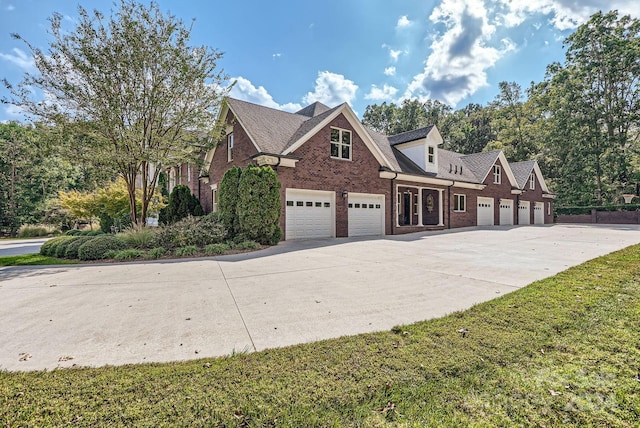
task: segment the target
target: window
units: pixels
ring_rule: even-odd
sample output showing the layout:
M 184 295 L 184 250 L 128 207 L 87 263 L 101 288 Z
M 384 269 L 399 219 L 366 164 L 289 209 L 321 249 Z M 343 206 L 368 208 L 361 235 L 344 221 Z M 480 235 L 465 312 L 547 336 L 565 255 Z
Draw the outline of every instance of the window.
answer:
M 549 201 L 547 204 L 547 215 L 551 215 L 551 204 Z
M 435 148 L 432 146 L 428 146 L 428 163 L 432 163 L 431 164 L 435 163 Z
M 454 212 L 465 212 L 466 210 L 466 195 L 462 194 L 454 194 Z
M 229 133 L 227 137 L 227 152 L 228 162 L 231 162 L 233 159 L 233 154 L 234 140 L 233 133 Z
M 191 180 L 191 167 L 189 163 L 187 163 L 187 182 L 190 182 Z
M 494 184 L 501 184 L 501 166 L 499 165 L 494 165 L 493 169 L 494 179 Z
M 211 186 L 212 196 L 212 212 L 217 212 L 218 210 L 218 193 L 217 184 Z
M 530 175 L 529 184 L 529 188 L 532 190 L 536 189 L 535 188 L 535 177 L 534 173 L 531 173 Z
M 347 160 L 351 160 L 351 145 L 352 147 L 351 133 L 350 131 L 341 129 L 331 128 L 331 157 L 334 158 Z

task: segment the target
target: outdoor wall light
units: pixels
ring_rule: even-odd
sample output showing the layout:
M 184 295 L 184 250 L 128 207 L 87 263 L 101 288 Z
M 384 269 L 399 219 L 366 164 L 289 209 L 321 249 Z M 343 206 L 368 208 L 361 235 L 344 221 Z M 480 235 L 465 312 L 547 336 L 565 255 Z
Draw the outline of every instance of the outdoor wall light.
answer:
M 347 198 L 348 194 L 349 193 L 345 190 L 343 190 L 341 194 L 343 198 Z

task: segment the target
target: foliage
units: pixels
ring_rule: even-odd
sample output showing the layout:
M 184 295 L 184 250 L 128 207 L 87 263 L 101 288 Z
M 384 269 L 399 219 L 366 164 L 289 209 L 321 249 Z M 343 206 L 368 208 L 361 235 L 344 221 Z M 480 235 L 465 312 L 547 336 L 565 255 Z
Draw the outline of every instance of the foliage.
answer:
M 207 245 L 222 242 L 225 238 L 227 234 L 226 228 L 218 222 L 215 216 L 205 216 L 197 217 L 189 216 L 176 223 L 158 228 L 153 241 L 153 246 L 162 247 L 168 249 L 173 249 L 192 245 L 201 248 Z
M 158 165 L 183 163 L 197 156 L 196 152 L 216 139 L 220 129 L 216 122 L 217 109 L 229 88 L 222 89 L 227 77 L 216 69 L 221 53 L 206 46 L 196 47 L 189 46 L 191 28 L 171 14 L 162 14 L 157 3 L 151 2 L 148 6 L 129 0 L 121 0 L 118 7 L 109 18 L 97 10 L 90 12 L 79 5 L 76 28 L 63 28 L 63 14 L 54 14 L 50 20 L 52 40 L 47 50 L 42 50 L 15 34 L 16 39 L 23 40 L 32 53 L 38 73 L 27 74 L 17 87 L 4 80 L 12 98 L 2 100 L 20 106 L 31 115 L 65 126 L 78 136 L 90 136 L 91 152 L 87 155 L 114 165 L 127 184 L 132 224 L 144 224 L 160 169 Z M 34 89 L 49 96 L 49 103 L 34 98 Z M 136 192 L 142 190 L 141 210 L 136 205 Z M 88 141 L 75 141 L 84 150 Z
M 529 426 L 552 427 L 637 426 L 640 391 L 638 384 L 640 293 L 639 245 L 592 261 L 470 309 L 441 318 L 377 332 L 257 352 L 191 361 L 34 372 L 0 372 L 0 403 L 4 404 L 3 422 L 8 426 L 60 426 L 74 420 L 97 426 L 111 425 L 115 419 L 131 426 L 368 426 Z M 105 407 L 105 397 L 118 397 Z M 469 330 L 465 337 L 457 331 L 462 328 Z
M 81 238 L 79 237 L 75 237 L 71 236 L 73 237 L 67 237 L 70 239 L 66 239 L 60 240 L 60 242 L 55 246 L 55 250 L 52 250 L 51 255 L 58 258 L 64 258 L 66 255 L 68 246 L 75 241 L 76 241 Z
M 70 236 L 66 236 L 62 235 L 64 236 L 59 236 L 51 239 L 46 242 L 41 246 L 40 250 L 40 254 L 44 256 L 49 256 L 54 257 L 56 256 L 57 246 L 61 244 L 74 238 L 74 237 Z
M 259 249 L 261 246 L 257 242 L 248 240 L 250 241 L 243 241 L 235 245 L 235 249 L 240 250 L 252 250 Z
M 235 236 L 240 232 L 239 219 L 237 212 L 238 196 L 238 192 L 242 170 L 240 167 L 233 166 L 225 173 L 219 185 L 218 192 L 218 214 L 220 222 L 226 227 L 229 232 L 230 236 Z
M 204 250 L 205 254 L 213 256 L 223 254 L 231 249 L 231 248 L 228 244 L 224 243 L 219 243 L 217 244 L 210 244 L 204 247 Z
M 109 254 L 109 258 L 120 261 L 128 260 L 132 260 L 144 258 L 146 255 L 145 251 L 138 249 L 132 249 L 127 249 L 116 251 L 112 254 Z
M 281 208 L 280 193 L 280 183 L 277 177 L 277 173 L 270 167 L 261 167 L 250 165 L 242 172 L 238 189 L 237 213 L 239 225 L 239 234 L 247 239 L 256 241 L 263 244 L 272 245 L 276 244 L 281 238 L 282 233 L 279 224 Z
M 166 254 L 167 252 L 165 248 L 161 247 L 156 247 L 149 250 L 148 254 L 147 254 L 150 259 L 156 259 L 160 258 Z
M 20 238 L 41 237 L 48 236 L 55 233 L 58 230 L 50 226 L 44 225 L 31 225 L 27 224 L 21 226 L 18 232 L 18 237 Z
M 148 227 L 132 227 L 117 235 L 119 239 L 126 243 L 128 247 L 139 249 L 147 249 L 152 248 L 155 236 L 155 230 Z
M 112 235 L 101 235 L 96 237 L 81 245 L 78 250 L 78 258 L 81 260 L 95 260 L 104 259 L 109 251 L 117 251 L 125 249 L 126 245 L 123 241 Z
M 200 252 L 199 248 L 193 245 L 190 245 L 178 248 L 174 251 L 175 255 L 181 257 L 192 256 L 196 255 Z
M 188 216 L 199 216 L 204 214 L 202 208 L 198 199 L 193 195 L 188 187 L 184 185 L 176 185 L 169 196 L 168 204 L 164 212 L 164 223 L 167 224 L 174 223 Z
M 78 251 L 81 245 L 95 238 L 94 236 L 83 235 L 75 237 L 77 238 L 69 242 L 66 246 L 66 251 L 63 256 L 68 259 L 78 259 Z

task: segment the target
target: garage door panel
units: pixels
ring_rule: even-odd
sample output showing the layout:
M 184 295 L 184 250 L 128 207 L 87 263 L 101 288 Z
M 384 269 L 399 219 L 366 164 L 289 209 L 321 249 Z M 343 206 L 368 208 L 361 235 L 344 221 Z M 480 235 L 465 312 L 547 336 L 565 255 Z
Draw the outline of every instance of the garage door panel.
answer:
M 286 189 L 286 208 L 285 217 L 286 239 L 323 238 L 334 236 L 334 192 L 293 189 Z
M 477 226 L 494 226 L 494 198 L 478 197 L 477 200 Z
M 513 225 L 513 200 L 509 199 L 501 199 L 499 203 L 500 204 L 499 208 L 500 218 L 500 225 Z
M 521 225 L 529 225 L 530 223 L 530 202 L 528 201 L 520 201 L 518 209 L 518 224 Z
M 368 194 L 349 194 L 348 199 L 348 214 L 349 236 L 363 236 L 384 235 L 384 195 Z
M 534 224 L 544 224 L 544 203 L 542 202 L 535 202 L 534 205 Z

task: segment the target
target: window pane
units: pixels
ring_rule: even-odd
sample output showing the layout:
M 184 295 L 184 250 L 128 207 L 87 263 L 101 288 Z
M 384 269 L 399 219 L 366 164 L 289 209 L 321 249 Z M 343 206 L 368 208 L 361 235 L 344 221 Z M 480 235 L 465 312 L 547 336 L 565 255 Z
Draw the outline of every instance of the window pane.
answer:
M 331 141 L 334 142 L 340 142 L 339 133 L 340 135 L 339 130 L 333 129 L 331 129 Z
M 349 159 L 351 158 L 350 151 L 351 150 L 350 146 L 342 146 L 342 158 L 345 159 Z
M 350 131 L 344 131 L 343 129 L 342 134 L 342 143 L 345 145 L 350 145 L 351 143 L 351 135 Z
M 336 144 L 332 143 L 331 146 L 331 156 L 334 157 L 339 157 L 339 146 Z
M 286 204 L 288 206 L 294 206 L 294 205 L 293 201 L 287 201 Z

